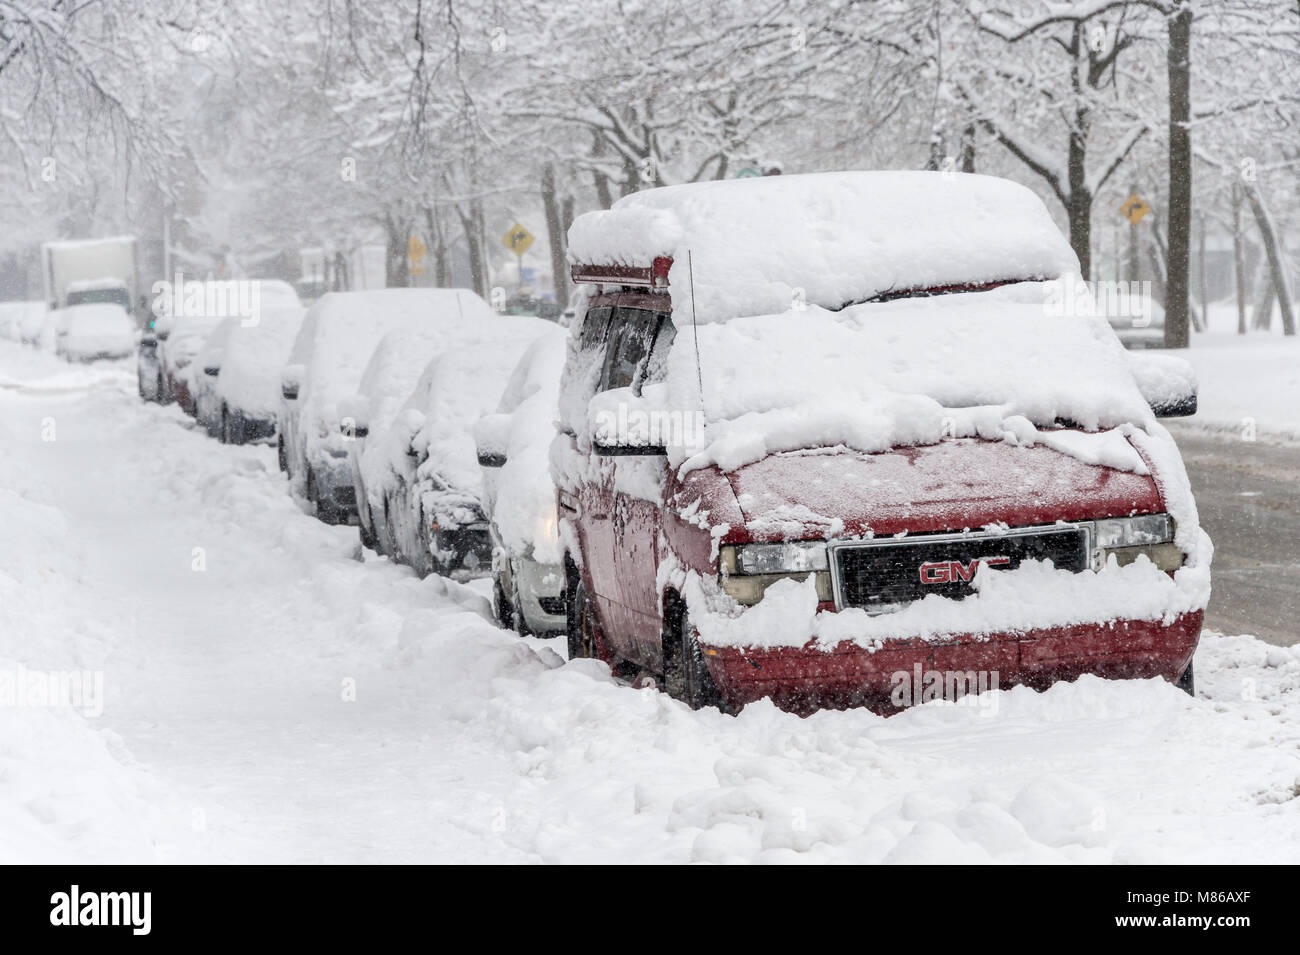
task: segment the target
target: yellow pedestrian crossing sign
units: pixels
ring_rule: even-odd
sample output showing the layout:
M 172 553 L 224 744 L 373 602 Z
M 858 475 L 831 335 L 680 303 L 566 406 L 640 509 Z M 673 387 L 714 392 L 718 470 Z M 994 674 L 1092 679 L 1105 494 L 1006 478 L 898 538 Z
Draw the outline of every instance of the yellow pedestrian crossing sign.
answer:
M 1119 211 L 1135 226 L 1151 211 L 1150 205 L 1135 193 L 1132 193 L 1121 206 Z
M 502 237 L 503 244 L 517 255 L 522 256 L 534 242 L 534 236 L 523 226 L 516 222 Z

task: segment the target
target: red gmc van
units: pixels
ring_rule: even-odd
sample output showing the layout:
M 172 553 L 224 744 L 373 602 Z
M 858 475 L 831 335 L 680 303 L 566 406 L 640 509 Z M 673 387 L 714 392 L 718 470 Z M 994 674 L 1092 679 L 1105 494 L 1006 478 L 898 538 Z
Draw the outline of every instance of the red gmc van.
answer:
M 1087 301 L 1076 259 L 1040 200 L 1024 187 L 992 177 L 940 173 L 860 172 L 710 182 L 644 191 L 576 220 L 569 234 L 572 275 L 582 290 L 561 389 L 560 429 L 551 451 L 563 544 L 570 657 L 599 657 L 628 678 L 651 678 L 692 706 L 735 708 L 764 697 L 795 711 L 856 704 L 887 712 L 929 696 L 898 698 L 902 674 L 942 687 L 956 676 L 969 687 L 1041 686 L 1086 674 L 1117 678 L 1160 677 L 1192 690 L 1192 662 L 1208 597 L 1210 553 L 1176 447 L 1156 417 L 1195 412 L 1195 384 L 1184 362 L 1131 358 Z

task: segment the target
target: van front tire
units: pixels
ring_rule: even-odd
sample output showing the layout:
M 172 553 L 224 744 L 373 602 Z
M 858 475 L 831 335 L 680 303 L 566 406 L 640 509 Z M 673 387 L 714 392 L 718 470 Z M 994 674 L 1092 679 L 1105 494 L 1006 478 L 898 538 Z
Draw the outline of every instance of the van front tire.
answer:
M 727 711 L 722 696 L 710 674 L 687 610 L 676 600 L 675 612 L 671 614 L 666 622 L 664 642 L 664 688 L 670 696 L 685 703 L 693 709 L 715 707 Z

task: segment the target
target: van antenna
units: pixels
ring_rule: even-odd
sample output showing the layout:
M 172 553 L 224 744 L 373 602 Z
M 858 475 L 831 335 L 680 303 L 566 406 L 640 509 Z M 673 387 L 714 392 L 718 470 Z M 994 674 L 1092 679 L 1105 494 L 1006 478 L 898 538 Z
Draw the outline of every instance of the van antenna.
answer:
M 695 294 L 693 278 L 693 261 L 691 252 L 688 248 L 688 280 L 690 291 L 692 322 L 697 370 L 697 377 L 701 406 L 701 429 L 704 424 L 703 420 L 705 408 L 705 401 L 702 377 L 702 370 L 698 337 L 698 324 L 696 315 Z

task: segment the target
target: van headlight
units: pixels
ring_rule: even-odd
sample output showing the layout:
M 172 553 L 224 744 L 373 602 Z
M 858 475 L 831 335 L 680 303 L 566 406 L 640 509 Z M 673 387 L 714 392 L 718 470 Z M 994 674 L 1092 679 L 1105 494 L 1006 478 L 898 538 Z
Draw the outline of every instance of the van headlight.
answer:
M 1104 566 L 1110 556 L 1115 556 L 1120 567 L 1129 564 L 1144 554 L 1162 571 L 1176 570 L 1183 565 L 1184 556 L 1180 548 L 1173 543 L 1175 526 L 1169 514 L 1154 514 L 1123 518 L 1100 519 L 1094 522 L 1095 563 L 1098 568 Z
M 797 541 L 793 542 L 730 545 L 723 547 L 720 553 L 725 570 L 729 573 L 746 575 L 780 573 L 797 573 L 828 570 L 827 548 L 825 541 Z
M 748 606 L 758 603 L 767 588 L 779 580 L 790 579 L 802 581 L 811 573 L 814 577 L 819 601 L 833 601 L 833 590 L 830 577 L 827 547 L 825 541 L 797 541 L 795 542 L 725 545 L 719 551 L 722 590 L 739 603 Z

